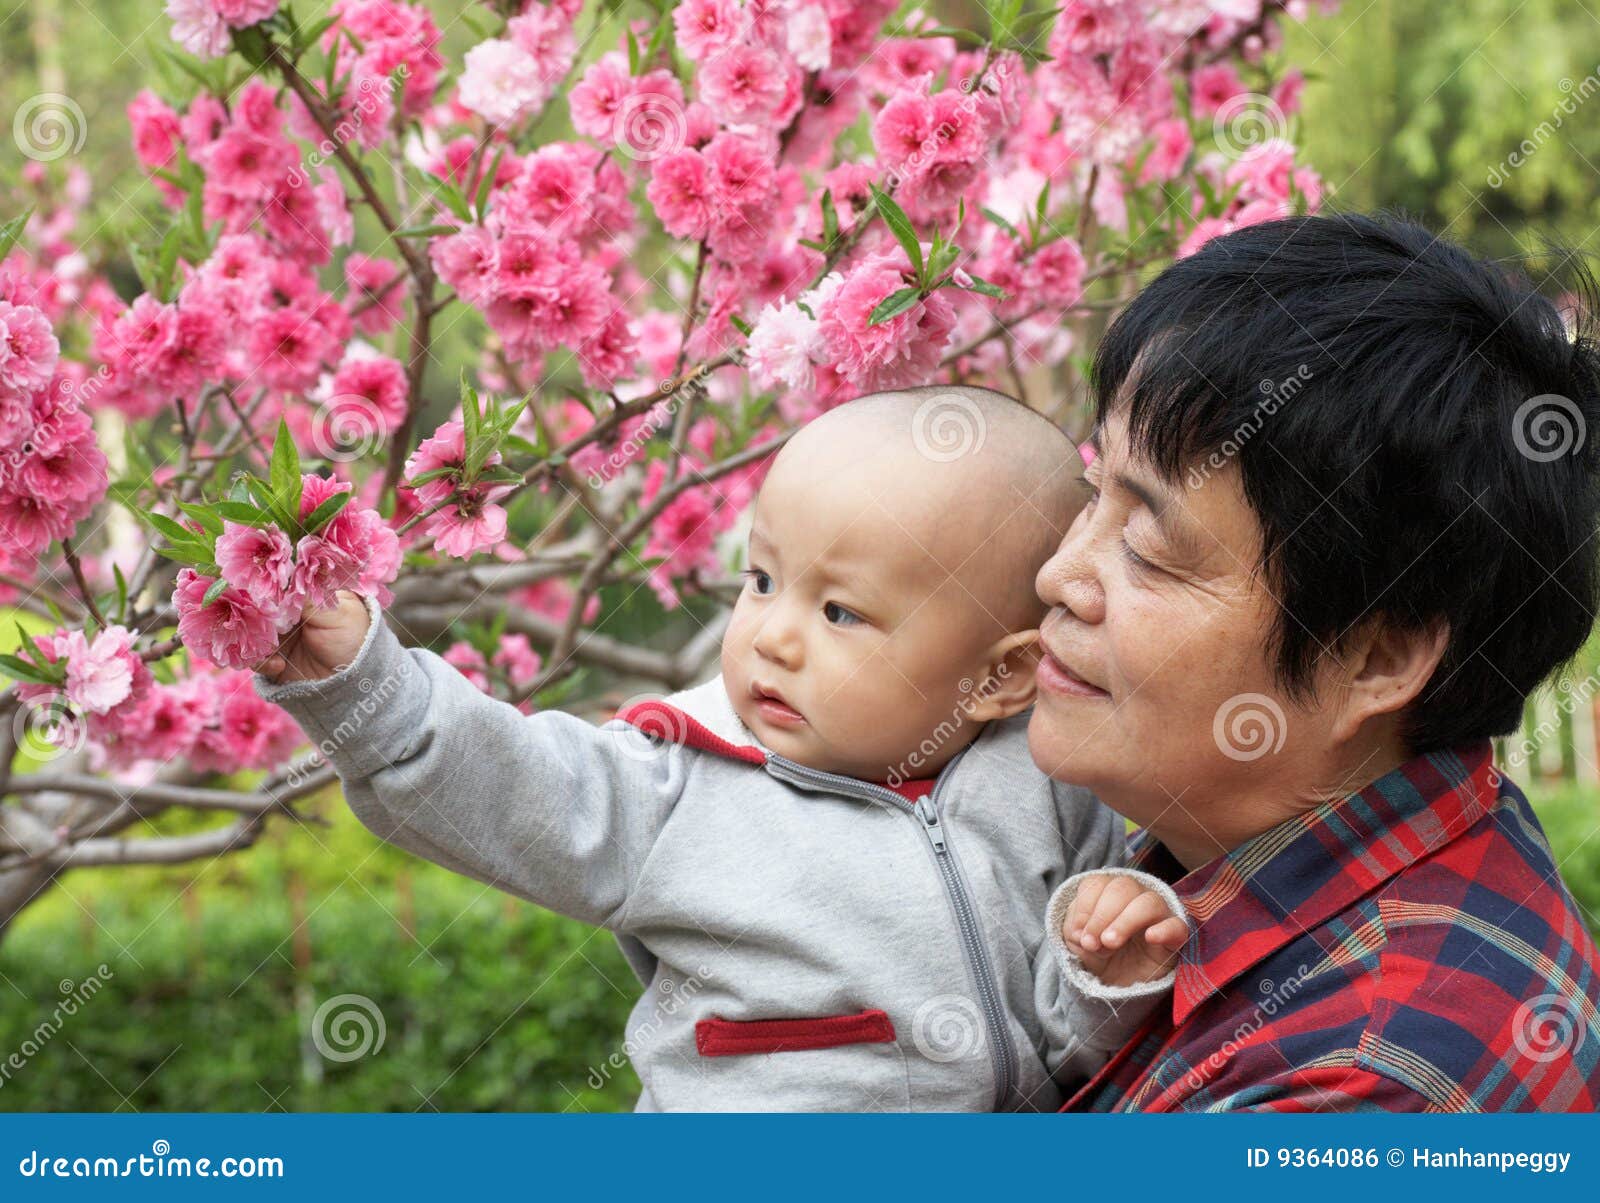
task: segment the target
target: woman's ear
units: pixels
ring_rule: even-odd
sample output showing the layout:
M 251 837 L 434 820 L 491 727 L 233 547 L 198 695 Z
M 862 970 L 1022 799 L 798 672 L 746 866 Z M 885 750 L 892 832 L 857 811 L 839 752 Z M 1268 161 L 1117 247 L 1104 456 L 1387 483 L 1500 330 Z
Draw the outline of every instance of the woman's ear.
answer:
M 1351 738 L 1368 720 L 1397 715 L 1418 696 L 1436 671 L 1448 643 L 1449 633 L 1447 624 L 1440 622 L 1418 630 L 1401 630 L 1378 618 L 1368 623 L 1355 634 L 1340 654 L 1347 676 L 1342 686 L 1344 696 L 1335 730 L 1338 738 Z
M 975 722 L 992 722 L 1020 713 L 1035 701 L 1035 671 L 1039 658 L 1039 631 L 1034 629 L 1007 635 L 992 645 L 984 654 L 981 674 L 963 694 L 962 706 L 968 717 Z

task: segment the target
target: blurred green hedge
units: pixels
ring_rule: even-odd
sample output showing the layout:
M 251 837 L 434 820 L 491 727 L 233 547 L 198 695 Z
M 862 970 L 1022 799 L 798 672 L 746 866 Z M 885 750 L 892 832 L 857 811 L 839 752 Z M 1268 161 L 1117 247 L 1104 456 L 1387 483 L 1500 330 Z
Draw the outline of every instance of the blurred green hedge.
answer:
M 627 1110 L 639 1088 L 620 1051 L 625 1020 L 640 988 L 609 934 L 568 921 L 379 844 L 339 807 L 330 829 L 309 828 L 327 855 L 317 855 L 301 831 L 208 867 L 70 875 L 0 943 L 0 1110 L 86 1111 Z M 361 995 L 377 1007 L 384 1029 L 382 1047 L 348 1062 L 324 1057 L 310 1036 L 318 1006 L 340 995 Z M 102 962 L 111 970 L 103 987 L 52 1031 L 41 1032 L 64 993 L 95 975 Z M 323 1023 L 327 1046 L 342 1057 L 359 1031 L 353 1022 L 343 1028 Z

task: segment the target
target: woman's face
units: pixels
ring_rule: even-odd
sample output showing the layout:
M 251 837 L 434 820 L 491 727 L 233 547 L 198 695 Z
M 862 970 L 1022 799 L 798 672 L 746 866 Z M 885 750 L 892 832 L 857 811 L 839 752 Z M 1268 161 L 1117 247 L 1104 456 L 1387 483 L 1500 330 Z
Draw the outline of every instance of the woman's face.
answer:
M 1163 482 L 1148 466 L 1128 459 L 1124 421 L 1113 416 L 1100 431 L 1099 454 L 1084 476 L 1092 497 L 1036 579 L 1037 590 L 1051 610 L 1043 625 L 1037 701 L 1029 729 L 1031 751 L 1038 766 L 1051 777 L 1088 786 L 1122 814 L 1156 831 L 1181 859 L 1208 861 L 1253 834 L 1229 806 L 1229 798 L 1269 795 L 1275 782 L 1291 789 L 1329 739 L 1326 717 L 1294 707 L 1274 683 L 1268 639 L 1279 611 L 1258 573 L 1262 535 L 1231 463 L 1197 484 L 1193 473 L 1177 486 Z

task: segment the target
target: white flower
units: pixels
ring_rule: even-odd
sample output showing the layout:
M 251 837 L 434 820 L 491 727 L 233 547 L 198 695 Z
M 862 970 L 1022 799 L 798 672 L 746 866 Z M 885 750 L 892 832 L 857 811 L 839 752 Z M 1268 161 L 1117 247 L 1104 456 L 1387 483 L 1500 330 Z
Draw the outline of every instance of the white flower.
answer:
M 824 71 L 830 66 L 832 34 L 827 13 L 820 4 L 807 3 L 799 6 L 789 16 L 786 29 L 786 47 L 799 66 L 808 71 Z
M 767 305 L 759 314 L 749 337 L 746 352 L 746 363 L 753 377 L 764 389 L 780 382 L 792 389 L 809 389 L 813 382 L 813 366 L 821 350 L 821 340 L 816 319 L 808 316 L 797 303 L 791 302 L 780 306 Z
M 465 56 L 459 87 L 459 99 L 462 105 L 494 124 L 503 125 L 536 112 L 548 98 L 548 87 L 539 63 L 524 49 L 512 42 L 502 39 L 491 39 L 472 48 Z

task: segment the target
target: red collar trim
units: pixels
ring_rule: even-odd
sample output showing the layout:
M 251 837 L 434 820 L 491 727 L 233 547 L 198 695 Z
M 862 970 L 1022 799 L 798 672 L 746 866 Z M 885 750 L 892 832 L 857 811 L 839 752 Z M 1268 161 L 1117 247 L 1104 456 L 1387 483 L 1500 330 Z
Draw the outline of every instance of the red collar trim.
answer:
M 686 746 L 755 765 L 765 765 L 766 754 L 755 745 L 738 745 L 722 738 L 680 709 L 662 701 L 648 700 L 623 708 L 615 717 L 634 726 L 646 734 L 660 738 L 670 743 Z

